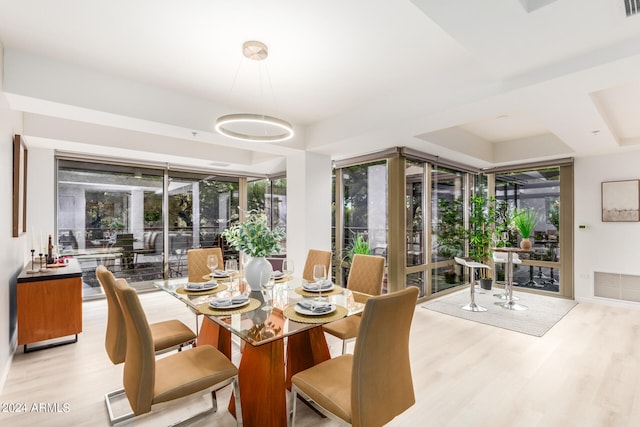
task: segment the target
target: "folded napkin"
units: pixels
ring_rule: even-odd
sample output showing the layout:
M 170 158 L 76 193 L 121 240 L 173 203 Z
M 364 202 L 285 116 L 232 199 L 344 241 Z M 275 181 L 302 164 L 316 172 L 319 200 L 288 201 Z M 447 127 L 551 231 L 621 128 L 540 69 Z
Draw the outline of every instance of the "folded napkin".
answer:
M 210 280 L 212 281 L 204 282 L 188 282 L 186 286 L 186 289 L 193 290 L 199 290 L 213 288 L 218 284 L 215 280 Z
M 214 270 L 214 276 L 217 277 L 223 277 L 227 276 L 227 272 L 224 270 Z
M 276 278 L 280 278 L 284 276 L 284 275 L 281 271 L 277 270 L 272 272 L 272 277 Z
M 216 308 L 227 307 L 233 305 L 238 305 L 246 303 L 249 301 L 249 297 L 240 295 L 242 296 L 236 296 L 229 298 L 222 298 L 212 299 L 209 303 L 210 306 Z
M 311 311 L 317 313 L 321 313 L 328 312 L 332 310 L 332 304 L 328 303 L 315 302 L 309 301 L 300 301 L 296 305 L 306 310 Z
M 332 288 L 333 284 L 330 280 L 328 280 L 321 283 L 303 283 L 302 287 L 305 289 L 310 290 L 329 290 Z

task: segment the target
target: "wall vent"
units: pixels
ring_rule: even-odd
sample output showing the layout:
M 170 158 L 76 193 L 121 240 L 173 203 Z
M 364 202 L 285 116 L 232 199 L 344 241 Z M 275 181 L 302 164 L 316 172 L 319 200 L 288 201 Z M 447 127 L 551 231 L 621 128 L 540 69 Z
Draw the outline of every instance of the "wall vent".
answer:
M 616 273 L 594 272 L 594 296 L 633 302 L 640 302 L 640 276 Z
M 640 12 L 640 0 L 623 0 L 624 3 L 626 16 L 628 17 L 636 15 Z

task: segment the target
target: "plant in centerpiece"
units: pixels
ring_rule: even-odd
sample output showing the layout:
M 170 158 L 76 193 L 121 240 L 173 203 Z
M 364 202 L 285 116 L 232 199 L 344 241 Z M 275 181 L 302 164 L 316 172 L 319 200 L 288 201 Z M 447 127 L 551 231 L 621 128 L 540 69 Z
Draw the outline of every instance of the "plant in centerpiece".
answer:
M 532 244 L 529 238 L 538 221 L 538 216 L 532 207 L 525 209 L 516 209 L 513 220 L 516 227 L 519 231 L 522 237 L 522 240 L 519 246 L 523 249 L 531 249 Z
M 247 282 L 253 291 L 259 291 L 262 285 L 267 283 L 272 272 L 271 264 L 266 259 L 267 256 L 280 252 L 281 248 L 280 242 L 285 236 L 284 230 L 280 227 L 270 228 L 266 214 L 261 211 L 257 211 L 253 210 L 248 212 L 245 221 L 237 223 L 222 232 L 223 235 L 229 244 L 237 250 L 250 257 L 250 259 L 245 266 L 244 275 Z

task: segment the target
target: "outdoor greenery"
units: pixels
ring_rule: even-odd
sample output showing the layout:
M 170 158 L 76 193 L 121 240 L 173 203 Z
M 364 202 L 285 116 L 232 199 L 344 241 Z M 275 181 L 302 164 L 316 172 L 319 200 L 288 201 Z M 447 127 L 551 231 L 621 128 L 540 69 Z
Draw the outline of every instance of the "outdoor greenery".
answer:
M 351 247 L 347 252 L 345 261 L 352 262 L 354 254 L 359 254 L 370 255 L 371 253 L 369 243 L 365 238 L 364 234 L 360 233 L 356 233 L 356 236 Z
M 559 230 L 560 224 L 560 216 L 559 218 L 560 210 L 560 200 L 556 198 L 553 202 L 550 203 L 549 207 L 548 218 L 548 222 L 552 224 L 557 230 Z
M 284 229 L 278 227 L 270 229 L 267 217 L 265 213 L 261 211 L 249 211 L 247 217 L 244 222 L 234 224 L 222 233 L 232 247 L 252 257 L 263 257 L 278 253 L 281 251 L 280 241 L 285 237 Z
M 435 234 L 437 235 L 436 246 L 438 255 L 446 259 L 450 259 L 462 256 L 464 252 L 464 243 L 466 232 L 463 225 L 463 200 L 459 198 L 451 200 L 443 198 L 438 199 L 439 213 L 436 224 Z

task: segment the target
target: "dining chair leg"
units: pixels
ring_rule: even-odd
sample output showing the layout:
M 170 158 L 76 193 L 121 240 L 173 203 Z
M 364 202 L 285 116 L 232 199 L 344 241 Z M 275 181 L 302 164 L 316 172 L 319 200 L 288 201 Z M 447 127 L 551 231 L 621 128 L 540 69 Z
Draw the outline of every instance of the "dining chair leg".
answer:
M 215 413 L 217 413 L 218 409 L 217 401 L 216 390 L 212 390 L 211 393 L 212 407 L 212 411 Z
M 292 405 L 290 419 L 289 427 L 294 427 L 295 423 L 296 408 L 296 404 L 298 395 L 297 390 L 295 385 L 291 385 L 292 399 Z
M 237 375 L 233 381 L 234 398 L 235 402 L 236 414 L 236 418 L 237 426 L 242 426 L 243 424 L 242 410 L 240 398 L 239 381 Z

